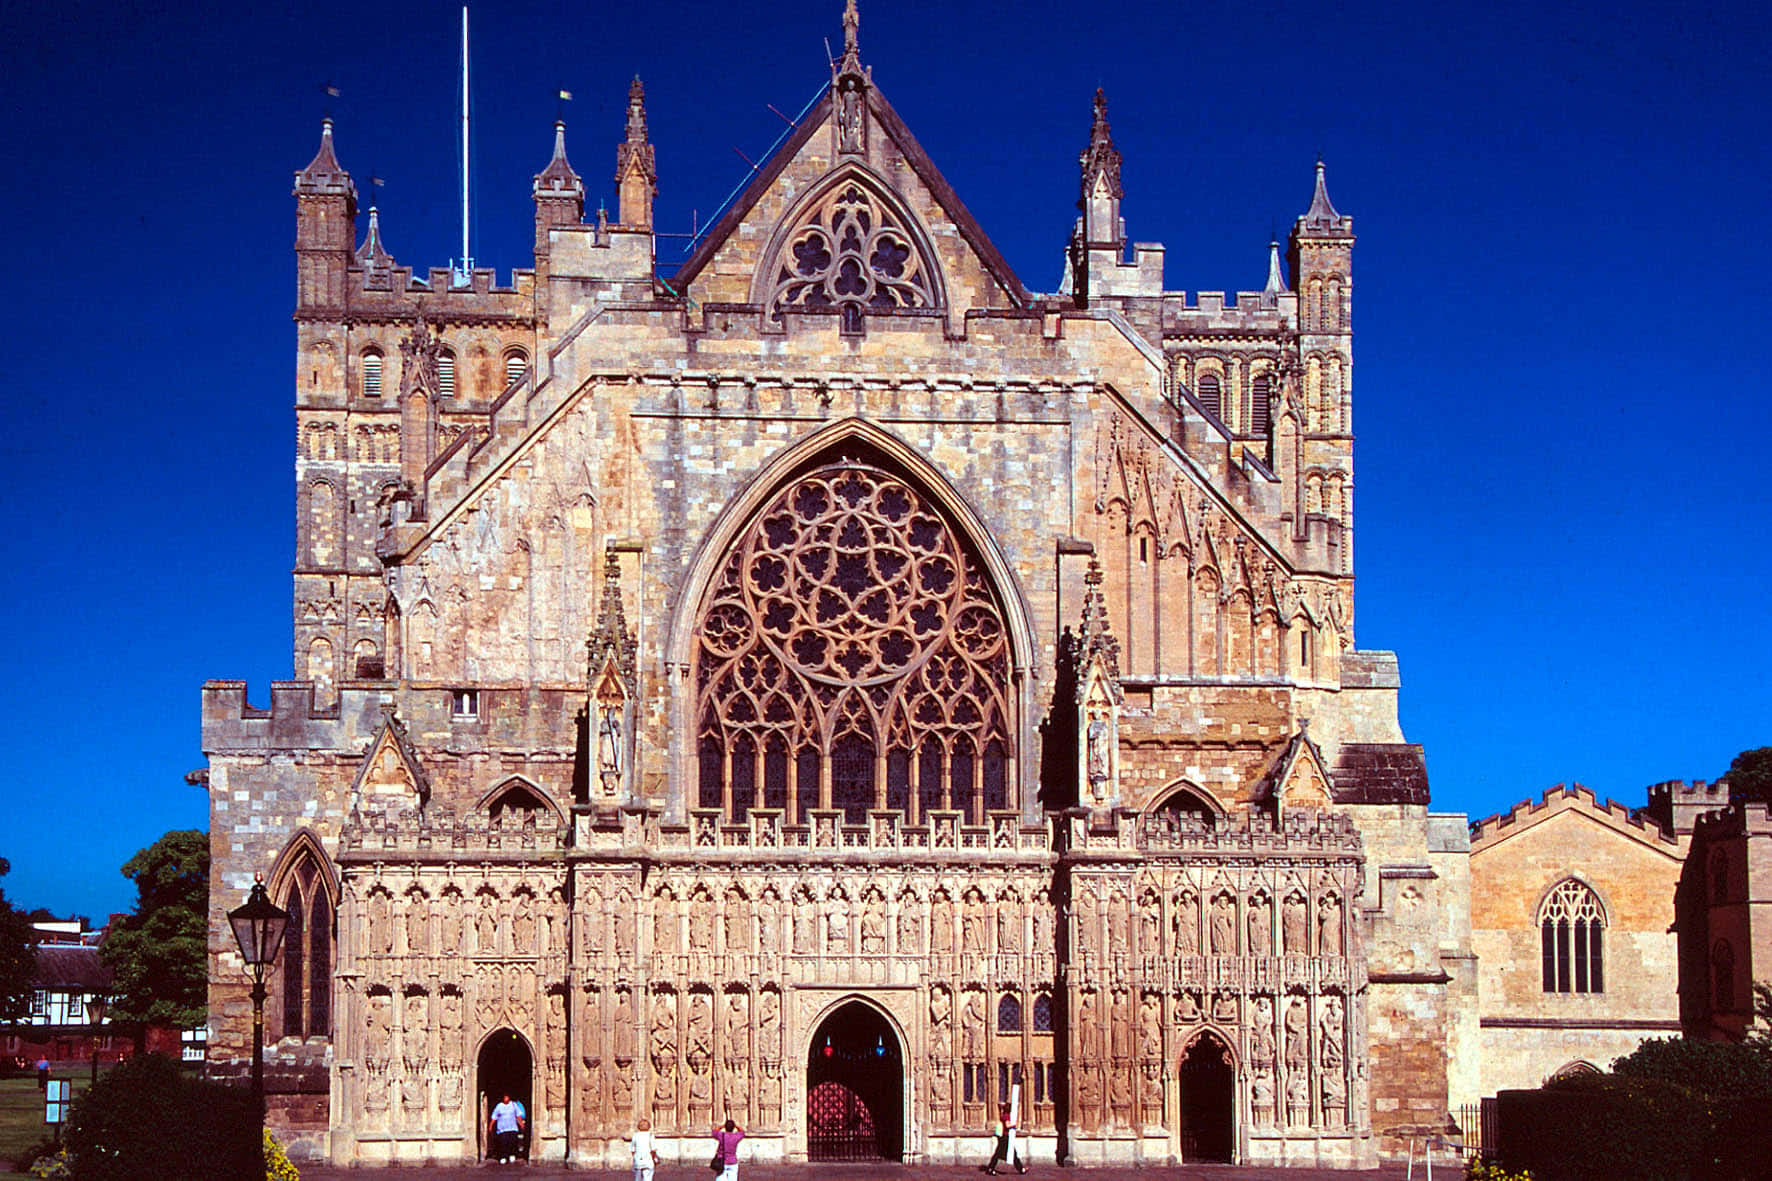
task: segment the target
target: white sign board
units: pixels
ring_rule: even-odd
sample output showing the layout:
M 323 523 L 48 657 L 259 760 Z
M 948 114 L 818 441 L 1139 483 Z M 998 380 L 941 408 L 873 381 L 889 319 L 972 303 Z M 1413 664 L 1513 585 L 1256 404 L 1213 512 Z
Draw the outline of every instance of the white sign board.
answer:
M 67 1121 L 71 1099 L 71 1083 L 67 1080 L 52 1080 L 47 1081 L 46 1098 L 45 1123 L 59 1125 Z

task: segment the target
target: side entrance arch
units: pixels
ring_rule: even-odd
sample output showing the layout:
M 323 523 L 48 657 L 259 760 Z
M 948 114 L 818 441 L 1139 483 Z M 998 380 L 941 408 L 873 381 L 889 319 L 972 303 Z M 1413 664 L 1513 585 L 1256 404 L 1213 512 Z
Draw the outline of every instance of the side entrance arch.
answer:
M 1230 1048 L 1215 1034 L 1209 1030 L 1201 1033 L 1184 1050 L 1179 1069 L 1181 1150 L 1183 1162 L 1232 1162 L 1236 1138 L 1235 1095 L 1235 1070 Z
M 534 1128 L 535 1110 L 533 1099 L 533 1056 L 528 1043 L 522 1035 L 509 1028 L 501 1028 L 488 1036 L 479 1052 L 476 1068 L 477 1111 L 476 1140 L 479 1158 L 485 1159 L 491 1151 L 487 1128 L 490 1111 L 507 1095 L 522 1106 L 529 1126 L 523 1137 L 523 1156 L 527 1158 Z
M 879 1011 L 860 1001 L 849 1001 L 830 1014 L 818 1027 L 809 1046 L 806 1081 L 807 1153 L 809 1161 L 898 1161 L 903 1159 L 904 1099 L 905 1084 L 903 1055 L 896 1031 Z

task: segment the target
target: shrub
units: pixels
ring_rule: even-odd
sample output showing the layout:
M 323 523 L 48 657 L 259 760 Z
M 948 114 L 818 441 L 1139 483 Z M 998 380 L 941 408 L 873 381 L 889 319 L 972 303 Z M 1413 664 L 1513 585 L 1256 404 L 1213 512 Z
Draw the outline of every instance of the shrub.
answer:
M 1494 1161 L 1480 1157 L 1474 1157 L 1468 1162 L 1465 1181 L 1534 1181 L 1530 1170 L 1509 1171 Z
M 31 1167 L 41 1158 L 56 1155 L 62 1148 L 59 1139 L 51 1137 L 43 1137 L 27 1148 L 16 1158 L 15 1167 L 17 1173 L 28 1173 Z
M 296 1166 L 291 1162 L 283 1148 L 267 1129 L 264 1133 L 263 1146 L 265 1169 L 265 1181 L 300 1181 L 300 1175 Z
M 76 1101 L 65 1135 L 76 1181 L 240 1181 L 265 1174 L 256 1112 L 245 1090 L 188 1077 L 177 1062 L 160 1055 L 141 1055 L 119 1065 Z
M 1709 1041 L 1680 1038 L 1663 1038 L 1644 1041 L 1634 1052 L 1613 1062 L 1614 1075 L 1664 1081 L 1710 1099 L 1772 1098 L 1772 1055 L 1749 1043 Z
M 73 1174 L 69 1162 L 66 1147 L 57 1145 L 52 1152 L 42 1154 L 37 1156 L 25 1172 L 33 1178 L 60 1179 L 72 1178 Z
M 1717 1116 L 1709 1102 L 1680 1086 L 1657 1079 L 1617 1075 L 1585 1075 L 1556 1081 L 1537 1091 L 1503 1091 L 1499 1096 L 1498 1162 L 1507 1169 L 1527 1169 L 1542 1181 L 1613 1181 L 1626 1176 L 1636 1181 L 1686 1181 L 1701 1155 Z

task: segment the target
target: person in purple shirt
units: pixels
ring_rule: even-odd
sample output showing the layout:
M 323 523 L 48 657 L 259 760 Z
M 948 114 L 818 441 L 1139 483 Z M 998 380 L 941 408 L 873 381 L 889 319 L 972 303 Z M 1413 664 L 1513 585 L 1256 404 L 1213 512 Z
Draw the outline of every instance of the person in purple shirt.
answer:
M 716 1141 L 716 1158 L 720 1167 L 717 1181 L 738 1181 L 738 1144 L 745 1136 L 745 1132 L 729 1117 L 723 1125 L 714 1129 L 713 1134 Z

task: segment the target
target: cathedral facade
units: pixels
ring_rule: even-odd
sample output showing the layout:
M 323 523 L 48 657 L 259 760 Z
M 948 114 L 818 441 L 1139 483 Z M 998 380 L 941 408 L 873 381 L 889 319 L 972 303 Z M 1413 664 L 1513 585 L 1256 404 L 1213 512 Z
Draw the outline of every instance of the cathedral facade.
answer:
M 297 174 L 295 679 L 254 708 L 237 681 L 205 685 L 203 726 L 212 814 L 211 1063 L 224 1071 L 250 1058 L 251 1011 L 224 915 L 260 873 L 292 919 L 266 1012 L 271 1121 L 301 1152 L 343 1163 L 475 1159 L 501 1090 L 527 1102 L 535 1158 L 618 1164 L 635 1120 L 650 1118 L 667 1157 L 701 1159 L 712 1123 L 735 1118 L 757 1158 L 950 1160 L 983 1155 L 997 1104 L 1015 1099 L 1037 1160 L 1368 1164 L 1473 1094 L 1476 1017 L 1465 820 L 1429 813 L 1425 761 L 1398 727 L 1396 657 L 1356 647 L 1353 634 L 1352 223 L 1332 206 L 1322 173 L 1259 292 L 1190 294 L 1165 287 L 1162 248 L 1126 241 L 1119 154 L 1098 92 L 1060 292 L 1026 289 L 872 80 L 852 3 L 828 90 L 674 274 L 655 268 L 655 164 L 638 80 L 617 154 L 618 213 L 590 221 L 563 134 L 535 184 L 535 262 L 502 288 L 490 270 L 416 272 L 395 262 L 335 153 L 330 120 L 314 160 Z

